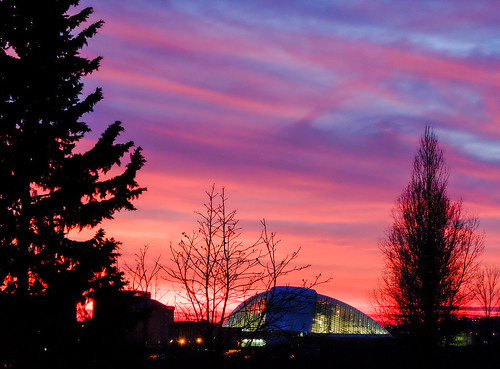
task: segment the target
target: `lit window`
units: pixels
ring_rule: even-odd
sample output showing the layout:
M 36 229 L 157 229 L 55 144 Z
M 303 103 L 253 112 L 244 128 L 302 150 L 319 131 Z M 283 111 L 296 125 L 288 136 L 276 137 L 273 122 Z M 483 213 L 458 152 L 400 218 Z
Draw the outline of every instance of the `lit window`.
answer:
M 262 347 L 266 345 L 266 341 L 263 339 L 243 339 L 241 345 L 243 346 L 241 347 L 246 347 L 250 346 L 255 347 Z

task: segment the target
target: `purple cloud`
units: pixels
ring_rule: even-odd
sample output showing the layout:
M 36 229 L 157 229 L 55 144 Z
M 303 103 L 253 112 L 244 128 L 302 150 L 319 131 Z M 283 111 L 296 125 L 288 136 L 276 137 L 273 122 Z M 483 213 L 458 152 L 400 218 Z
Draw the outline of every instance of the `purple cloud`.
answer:
M 450 170 L 450 195 L 455 199 L 463 198 L 465 207 L 478 216 L 487 235 L 486 254 L 489 261 L 500 263 L 500 199 L 495 190 L 500 180 L 500 71 L 500 13 L 497 2 L 436 1 L 406 2 L 332 1 L 328 2 L 288 1 L 152 1 L 112 0 L 97 3 L 86 0 L 81 4 L 95 7 L 94 19 L 103 19 L 107 22 L 84 53 L 104 56 L 101 70 L 87 79 L 87 87 L 103 86 L 105 99 L 87 119 L 96 136 L 113 120 L 125 121 L 125 137 L 144 147 L 148 162 L 142 175 L 149 192 L 138 203 L 139 211 L 121 216 L 111 225 L 115 237 L 124 241 L 124 255 L 148 242 L 157 251 L 194 226 L 194 212 L 203 202 L 203 191 L 214 183 L 226 186 L 232 203 L 252 232 L 257 232 L 258 218 L 267 217 L 287 245 L 303 247 L 302 262 L 317 265 L 313 270 L 333 275 L 336 282 L 322 292 L 368 307 L 368 295 L 383 267 L 376 246 L 390 222 L 391 207 L 407 183 L 419 138 L 427 124 L 433 126 L 443 147 Z

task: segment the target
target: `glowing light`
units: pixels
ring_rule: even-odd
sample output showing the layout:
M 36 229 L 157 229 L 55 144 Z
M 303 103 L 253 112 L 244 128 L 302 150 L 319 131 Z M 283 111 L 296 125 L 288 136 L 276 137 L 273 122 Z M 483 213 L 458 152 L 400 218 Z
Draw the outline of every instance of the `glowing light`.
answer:
M 78 322 L 82 323 L 90 319 L 92 319 L 94 310 L 94 300 L 92 299 L 88 299 L 88 297 L 84 303 L 78 303 L 76 306 L 76 318 Z
M 179 345 L 181 345 L 181 346 L 185 344 L 186 342 L 186 340 L 184 338 L 180 338 L 178 341 Z
M 202 337 L 201 339 L 200 337 L 196 339 L 196 342 L 199 344 L 203 343 L 202 342 Z

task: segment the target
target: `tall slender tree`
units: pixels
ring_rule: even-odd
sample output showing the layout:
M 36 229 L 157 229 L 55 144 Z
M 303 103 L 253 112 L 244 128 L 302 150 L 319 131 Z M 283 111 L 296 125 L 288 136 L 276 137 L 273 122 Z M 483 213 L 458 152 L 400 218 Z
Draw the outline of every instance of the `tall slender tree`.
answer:
M 15 321 L 17 332 L 22 327 L 37 333 L 52 331 L 57 327 L 66 328 L 74 321 L 76 304 L 96 291 L 108 288 L 117 289 L 123 285 L 122 276 L 116 269 L 117 248 L 120 242 L 106 236 L 102 229 L 97 230 L 94 236 L 84 241 L 76 241 L 69 236 L 70 231 L 96 227 L 105 219 L 112 219 L 115 212 L 122 209 L 133 210 L 132 201 L 145 190 L 135 181 L 136 173 L 145 164 L 140 148 L 134 148 L 133 142 L 119 143 L 115 142 L 123 128 L 119 121 L 109 126 L 91 149 L 83 153 L 76 152 L 75 145 L 91 130 L 82 119 L 102 97 L 101 88 L 84 97 L 82 78 L 98 69 L 101 58 L 88 59 L 79 54 L 81 50 L 102 25 L 102 21 L 86 24 L 93 9 L 76 10 L 79 0 L 0 0 L 0 179 L 0 292 L 3 328 Z M 130 153 L 130 159 L 122 171 L 117 168 L 126 153 Z
M 462 208 L 462 203 L 451 201 L 447 196 L 448 173 L 444 163 L 443 153 L 433 132 L 427 126 L 415 158 L 410 182 L 397 202 L 393 214 L 393 224 L 381 246 L 386 260 L 386 271 L 380 287 L 381 304 L 389 309 L 385 310 L 396 323 L 404 325 L 412 336 L 428 343 L 437 343 L 440 339 L 440 325 L 452 317 L 471 297 L 469 286 L 477 266 L 477 259 L 483 248 L 483 235 L 477 232 L 478 222 L 477 218 L 466 217 Z

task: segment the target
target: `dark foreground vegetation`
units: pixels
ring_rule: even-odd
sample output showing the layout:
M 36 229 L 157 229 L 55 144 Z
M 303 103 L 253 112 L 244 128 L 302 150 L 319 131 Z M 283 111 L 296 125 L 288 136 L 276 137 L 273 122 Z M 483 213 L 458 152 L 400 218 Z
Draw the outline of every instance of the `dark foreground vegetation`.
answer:
M 353 340 L 339 341 L 308 346 L 298 350 L 291 350 L 287 347 L 277 347 L 261 348 L 250 353 L 226 357 L 218 356 L 214 358 L 200 352 L 194 355 L 187 352 L 180 353 L 171 357 L 165 357 L 161 360 L 148 360 L 144 365 L 149 368 L 198 368 L 212 362 L 210 367 L 225 368 L 341 368 L 407 368 L 411 369 L 430 368 L 495 368 L 498 362 L 499 345 L 460 347 L 443 347 L 429 351 L 399 340 L 392 339 L 377 341 Z
M 32 337 L 25 339 L 25 347 L 2 345 L 0 353 L 0 368 L 26 369 L 51 368 L 74 368 L 78 369 L 97 368 L 125 368 L 176 369 L 201 368 L 261 369 L 272 368 L 405 368 L 409 369 L 432 368 L 446 369 L 497 368 L 500 349 L 500 337 L 497 333 L 500 326 L 500 318 L 483 319 L 463 319 L 459 322 L 460 332 L 453 341 L 436 346 L 414 341 L 410 338 L 399 336 L 360 336 L 308 334 L 304 335 L 274 335 L 274 340 L 268 339 L 266 347 L 241 347 L 242 338 L 232 335 L 218 350 L 209 350 L 207 345 L 189 337 L 184 340 L 187 332 L 173 326 L 166 344 L 161 347 L 134 340 L 127 336 L 128 327 L 120 327 L 111 324 L 98 326 L 90 324 L 58 340 L 54 337 L 51 345 L 35 345 Z
M 99 350 L 95 352 L 82 351 L 63 354 L 55 357 L 48 353 L 43 357 L 26 356 L 21 360 L 1 360 L 0 365 L 5 368 L 138 368 L 170 368 L 174 369 L 199 368 L 256 368 L 260 369 L 269 368 L 405 368 L 413 369 L 428 368 L 452 369 L 469 368 L 497 368 L 500 343 L 462 347 L 446 347 L 436 348 L 430 351 L 398 339 L 366 340 L 349 339 L 318 343 L 304 343 L 302 347 L 278 346 L 216 354 L 193 348 L 173 348 L 162 353 L 145 357 L 136 352 L 125 349 L 121 350 Z

